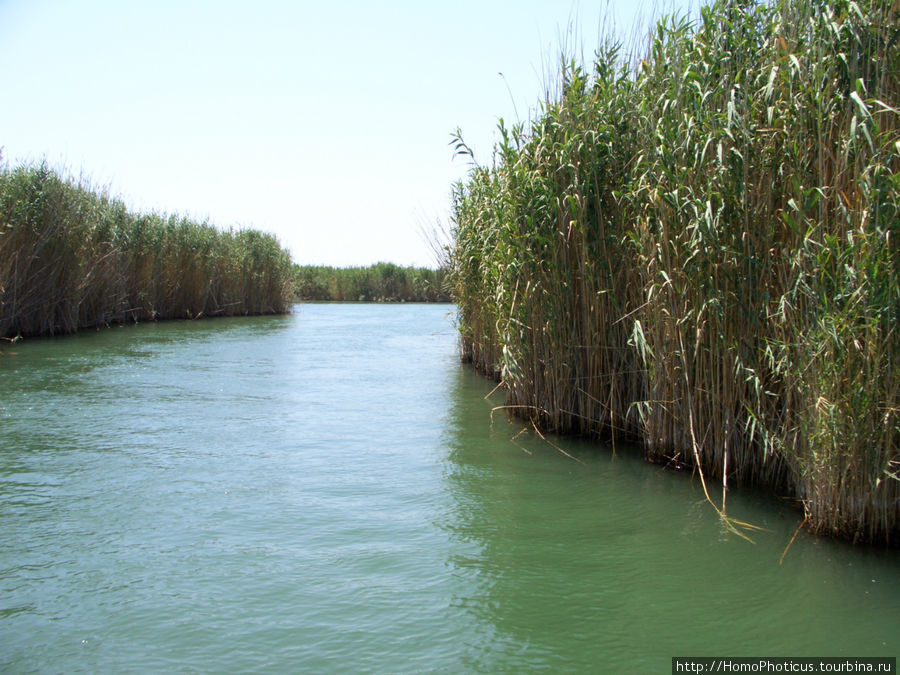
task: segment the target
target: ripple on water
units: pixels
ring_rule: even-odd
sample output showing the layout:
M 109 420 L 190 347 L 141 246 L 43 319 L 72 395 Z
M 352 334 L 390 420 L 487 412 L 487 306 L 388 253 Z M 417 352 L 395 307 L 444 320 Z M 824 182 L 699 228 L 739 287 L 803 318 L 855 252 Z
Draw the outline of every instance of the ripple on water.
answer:
M 592 444 L 553 440 L 585 463 L 577 464 L 531 434 L 503 418 L 484 397 L 494 385 L 460 368 L 445 306 L 305 305 L 293 316 L 125 327 L 74 339 L 22 343 L 15 367 L 4 359 L 5 392 L 0 397 L 0 665 L 11 671 L 271 670 L 413 672 L 588 670 L 602 663 L 610 672 L 665 671 L 674 653 L 894 654 L 900 632 L 900 562 L 894 553 L 874 553 L 800 537 L 782 566 L 777 563 L 798 519 L 771 501 L 733 491 L 728 509 L 768 528 L 750 544 L 725 534 L 691 478 L 645 465 L 621 446 L 618 458 Z

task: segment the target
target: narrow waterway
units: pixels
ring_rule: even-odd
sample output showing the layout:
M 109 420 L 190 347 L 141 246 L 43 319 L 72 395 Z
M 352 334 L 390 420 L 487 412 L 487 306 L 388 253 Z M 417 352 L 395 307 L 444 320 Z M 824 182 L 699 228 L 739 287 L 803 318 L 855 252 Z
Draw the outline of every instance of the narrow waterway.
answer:
M 729 514 L 764 528 L 748 542 L 726 532 L 691 477 L 645 464 L 627 448 L 551 439 L 579 463 L 491 409 L 503 400 L 484 398 L 494 386 L 458 363 L 451 305 L 300 305 L 291 316 L 145 324 L 3 346 L 0 363 L 0 670 L 13 672 L 177 671 L 386 672 L 523 672 L 528 671 L 669 672 L 672 656 L 896 656 L 900 650 L 900 554 L 799 535 L 781 566 L 779 560 L 798 524 L 798 514 L 770 497 L 733 490 L 729 496 Z

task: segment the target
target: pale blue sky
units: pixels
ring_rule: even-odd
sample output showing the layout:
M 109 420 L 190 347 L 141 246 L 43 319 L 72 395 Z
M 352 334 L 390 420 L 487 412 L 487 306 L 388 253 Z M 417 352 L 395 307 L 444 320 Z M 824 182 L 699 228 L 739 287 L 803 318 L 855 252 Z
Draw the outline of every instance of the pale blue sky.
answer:
M 116 0 L 0 0 L 0 146 L 8 163 L 45 159 L 73 174 L 83 173 L 137 210 L 185 214 L 224 227 L 253 227 L 275 234 L 299 264 L 363 265 L 383 260 L 400 264 L 434 265 L 433 256 L 417 231 L 448 220 L 451 185 L 469 169 L 464 161 L 452 158 L 449 135 L 459 126 L 481 162 L 489 159 L 498 117 L 525 118 L 544 92 L 545 72 L 563 38 L 590 56 L 597 44 L 603 15 L 628 36 L 634 21 L 647 23 L 653 4 L 612 0 L 608 4 L 566 0 L 481 0 L 361 2 L 336 0 L 326 2 L 162 0 L 139 2 Z

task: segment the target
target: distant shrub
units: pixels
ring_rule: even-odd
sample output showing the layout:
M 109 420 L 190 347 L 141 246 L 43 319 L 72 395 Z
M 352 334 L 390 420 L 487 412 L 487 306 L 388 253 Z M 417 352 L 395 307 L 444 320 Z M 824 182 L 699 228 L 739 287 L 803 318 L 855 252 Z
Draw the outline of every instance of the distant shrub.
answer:
M 450 295 L 445 283 L 445 271 L 416 267 L 403 267 L 389 263 L 380 262 L 371 266 L 340 268 L 325 266 L 294 266 L 294 293 L 297 300 L 316 301 L 408 302 L 450 302 Z

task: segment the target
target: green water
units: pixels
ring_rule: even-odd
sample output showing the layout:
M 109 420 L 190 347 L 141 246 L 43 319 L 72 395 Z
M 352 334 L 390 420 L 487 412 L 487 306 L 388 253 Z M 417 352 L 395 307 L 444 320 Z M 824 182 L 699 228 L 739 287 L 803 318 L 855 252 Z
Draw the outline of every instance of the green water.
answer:
M 330 672 L 670 672 L 672 656 L 896 656 L 900 650 L 900 555 L 799 535 L 781 567 L 778 562 L 798 523 L 798 515 L 772 498 L 731 491 L 729 513 L 763 527 L 752 544 L 726 533 L 691 477 L 642 463 L 634 452 L 554 439 L 582 465 L 527 432 L 512 440 L 522 427 L 490 409 L 503 400 L 483 398 L 494 386 L 459 365 L 449 305 L 302 305 L 290 316 L 125 326 L 59 339 L 33 340 L 3 348 L 0 365 L 0 667 L 5 672 L 187 671 Z

